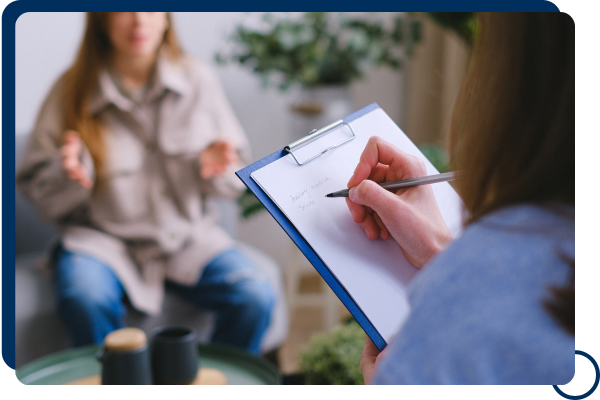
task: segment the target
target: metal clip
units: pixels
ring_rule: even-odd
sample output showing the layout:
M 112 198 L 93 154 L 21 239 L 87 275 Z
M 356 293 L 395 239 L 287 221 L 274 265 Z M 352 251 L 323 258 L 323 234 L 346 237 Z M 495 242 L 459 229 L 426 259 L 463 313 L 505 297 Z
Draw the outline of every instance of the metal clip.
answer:
M 350 124 L 343 121 L 344 120 L 340 120 L 318 130 L 316 129 L 311 131 L 309 135 L 285 147 L 284 150 L 291 154 L 298 165 L 303 165 L 313 160 L 327 152 L 348 142 L 356 137 L 355 133 Z M 331 146 L 317 154 L 302 162 L 299 161 L 293 152 L 294 151 L 311 143 L 325 135 L 341 125 L 346 125 L 350 129 L 352 136 L 345 140 L 337 144 Z

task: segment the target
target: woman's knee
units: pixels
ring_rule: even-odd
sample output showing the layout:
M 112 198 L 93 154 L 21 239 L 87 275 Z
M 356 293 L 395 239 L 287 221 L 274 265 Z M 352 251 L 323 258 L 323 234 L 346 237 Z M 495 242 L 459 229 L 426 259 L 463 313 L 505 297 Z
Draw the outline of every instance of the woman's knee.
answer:
M 274 292 L 270 285 L 265 281 L 250 280 L 245 282 L 238 287 L 238 295 L 241 300 L 239 304 L 247 313 L 254 315 L 270 315 L 276 301 Z
M 124 293 L 122 286 L 118 279 L 110 267 L 93 258 L 75 253 L 68 253 L 63 257 L 58 259 L 56 263 L 56 287 L 58 304 L 60 309 L 66 309 L 81 312 L 108 312 L 112 314 L 123 312 L 122 298 Z

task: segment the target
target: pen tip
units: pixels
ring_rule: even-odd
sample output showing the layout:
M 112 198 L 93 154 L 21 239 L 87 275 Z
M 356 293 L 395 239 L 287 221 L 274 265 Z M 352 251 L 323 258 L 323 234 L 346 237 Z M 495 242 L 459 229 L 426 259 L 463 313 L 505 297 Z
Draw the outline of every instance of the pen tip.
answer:
M 332 197 L 332 194 L 328 194 L 326 195 L 324 196 L 326 197 Z

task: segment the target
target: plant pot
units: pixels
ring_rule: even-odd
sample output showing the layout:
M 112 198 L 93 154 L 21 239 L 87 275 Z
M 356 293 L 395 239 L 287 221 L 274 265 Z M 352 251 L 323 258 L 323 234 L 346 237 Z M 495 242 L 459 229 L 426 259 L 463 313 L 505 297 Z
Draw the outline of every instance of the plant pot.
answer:
M 290 143 L 299 139 L 307 135 L 314 129 L 319 129 L 340 119 L 355 111 L 351 96 L 349 84 L 339 86 L 328 86 L 306 87 L 301 88 L 296 98 L 290 107 L 291 115 Z

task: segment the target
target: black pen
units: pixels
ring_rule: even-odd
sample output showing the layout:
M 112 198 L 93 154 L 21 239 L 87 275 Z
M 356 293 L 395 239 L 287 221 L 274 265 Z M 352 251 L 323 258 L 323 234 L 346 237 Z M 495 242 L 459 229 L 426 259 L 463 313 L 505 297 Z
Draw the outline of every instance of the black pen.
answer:
M 448 181 L 455 179 L 455 172 L 447 172 L 440 174 L 402 180 L 398 181 L 382 183 L 380 186 L 385 189 L 390 191 L 405 188 Z M 349 189 L 342 190 L 327 194 L 325 197 L 349 197 Z

